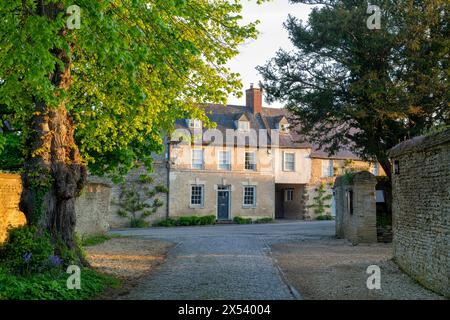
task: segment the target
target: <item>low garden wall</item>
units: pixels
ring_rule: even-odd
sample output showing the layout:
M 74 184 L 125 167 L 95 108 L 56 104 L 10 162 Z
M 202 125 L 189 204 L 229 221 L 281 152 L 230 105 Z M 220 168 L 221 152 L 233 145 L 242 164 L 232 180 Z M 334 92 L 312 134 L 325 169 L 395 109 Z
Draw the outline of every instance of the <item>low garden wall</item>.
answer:
M 76 228 L 77 233 L 82 237 L 103 233 L 109 230 L 109 225 L 108 221 L 111 193 L 111 187 L 106 184 L 90 181 L 85 188 L 81 196 L 77 199 L 76 204 L 77 223 Z M 22 189 L 21 179 L 20 175 L 0 173 L 0 243 L 4 242 L 7 236 L 7 230 L 12 227 L 16 227 L 26 224 L 26 220 L 25 216 L 19 209 L 19 205 Z

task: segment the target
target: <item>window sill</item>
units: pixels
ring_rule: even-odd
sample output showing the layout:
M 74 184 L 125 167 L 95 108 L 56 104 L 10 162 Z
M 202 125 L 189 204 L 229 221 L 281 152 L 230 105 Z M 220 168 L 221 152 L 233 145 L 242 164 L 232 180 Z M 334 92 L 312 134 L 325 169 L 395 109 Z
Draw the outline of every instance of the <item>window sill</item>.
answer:
M 193 204 L 189 205 L 189 208 L 192 209 L 203 209 L 204 207 L 204 205 L 191 205 Z

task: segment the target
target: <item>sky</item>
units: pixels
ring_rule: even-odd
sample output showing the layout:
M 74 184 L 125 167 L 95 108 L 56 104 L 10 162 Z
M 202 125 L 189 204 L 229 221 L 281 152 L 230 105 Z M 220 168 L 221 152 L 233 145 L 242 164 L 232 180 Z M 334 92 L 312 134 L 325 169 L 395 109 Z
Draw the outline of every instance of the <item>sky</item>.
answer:
M 288 49 L 292 49 L 293 47 L 288 38 L 288 32 L 282 25 L 287 19 L 289 14 L 307 22 L 308 15 L 312 7 L 307 5 L 299 4 L 292 4 L 287 0 L 275 0 L 259 5 L 256 4 L 256 0 L 241 0 L 243 7 L 242 15 L 244 23 L 259 20 L 260 22 L 257 28 L 260 33 L 257 39 L 248 41 L 240 47 L 240 54 L 231 61 L 228 65 L 232 71 L 240 73 L 244 89 L 249 88 L 251 82 L 257 85 L 262 78 L 255 68 L 259 65 L 264 65 L 270 58 L 274 57 L 279 48 Z M 245 105 L 245 96 L 240 98 L 230 95 L 228 103 L 234 105 Z M 283 106 L 276 102 L 270 107 L 281 107 Z M 267 101 L 262 104 L 268 106 Z

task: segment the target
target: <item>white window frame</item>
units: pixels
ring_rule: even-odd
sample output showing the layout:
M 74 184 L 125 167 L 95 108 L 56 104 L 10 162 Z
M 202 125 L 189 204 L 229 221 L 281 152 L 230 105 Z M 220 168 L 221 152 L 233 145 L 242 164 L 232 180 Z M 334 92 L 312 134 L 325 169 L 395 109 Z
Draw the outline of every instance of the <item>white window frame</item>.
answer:
M 334 161 L 331 159 L 323 159 L 322 162 L 322 177 L 333 177 L 334 175 Z
M 238 123 L 238 130 L 241 131 L 249 131 L 250 129 L 250 122 L 245 120 L 239 120 Z M 246 126 L 243 126 L 244 125 Z
M 231 161 L 232 163 L 232 157 L 231 150 L 222 150 L 218 151 L 218 170 L 227 171 L 231 171 L 232 166 Z M 228 164 L 228 168 L 222 168 L 221 165 L 222 165 L 221 158 L 221 154 L 228 154 L 229 156 L 227 157 L 229 161 Z
M 244 166 L 245 170 L 252 171 L 256 171 L 257 169 L 256 152 L 254 151 L 246 151 L 245 153 Z M 247 154 L 253 154 L 252 160 L 254 161 L 251 163 L 249 162 L 250 165 L 253 165 L 253 168 L 247 168 Z
M 284 190 L 285 192 L 285 202 L 289 202 L 294 201 L 294 190 L 293 188 L 289 188 Z
M 203 170 L 204 168 L 204 150 L 202 149 L 193 149 L 191 152 L 191 168 L 195 170 Z M 200 167 L 195 167 L 194 160 L 194 154 L 197 152 L 201 152 L 201 163 Z
M 283 171 L 288 172 L 295 172 L 296 168 L 296 156 L 295 152 L 283 152 Z M 287 168 L 286 163 L 287 165 L 287 155 L 292 155 L 293 157 L 293 166 L 292 170 Z
M 243 207 L 246 208 L 255 208 L 256 206 L 257 188 L 255 185 L 245 185 L 243 188 Z M 246 203 L 246 189 L 253 189 L 253 199 L 252 197 L 253 202 L 250 204 Z
M 204 206 L 204 185 L 202 184 L 191 184 L 190 187 L 190 207 L 200 208 Z M 200 204 L 196 203 L 193 203 L 193 188 L 195 187 L 200 187 L 201 189 L 200 200 Z

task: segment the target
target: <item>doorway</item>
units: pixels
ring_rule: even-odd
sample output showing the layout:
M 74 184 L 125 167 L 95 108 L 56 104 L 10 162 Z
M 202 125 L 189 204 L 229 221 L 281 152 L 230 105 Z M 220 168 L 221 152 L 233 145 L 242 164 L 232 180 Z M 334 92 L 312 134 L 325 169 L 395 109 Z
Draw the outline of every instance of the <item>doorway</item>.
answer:
M 218 186 L 217 201 L 217 208 L 218 212 L 217 213 L 218 220 L 230 220 L 230 187 L 228 186 Z

